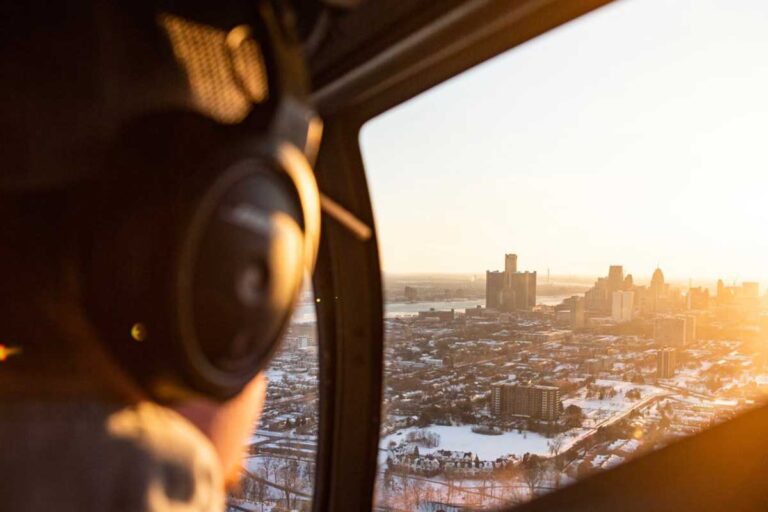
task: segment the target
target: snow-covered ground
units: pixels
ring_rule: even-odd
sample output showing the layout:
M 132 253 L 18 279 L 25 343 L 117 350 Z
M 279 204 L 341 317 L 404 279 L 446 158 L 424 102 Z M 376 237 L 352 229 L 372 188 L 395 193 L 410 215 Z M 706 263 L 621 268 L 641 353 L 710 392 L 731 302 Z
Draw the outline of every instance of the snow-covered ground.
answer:
M 474 433 L 471 425 L 451 426 L 432 425 L 423 429 L 440 435 L 440 442 L 438 446 L 433 448 L 427 448 L 419 447 L 419 452 L 423 454 L 432 453 L 441 449 L 446 450 L 470 452 L 477 454 L 480 460 L 492 460 L 512 454 L 520 456 L 526 453 L 545 455 L 549 453 L 547 442 L 552 440 L 536 433 L 530 432 L 517 433 L 517 431 L 507 432 L 500 435 L 485 435 Z M 384 437 L 380 443 L 384 459 L 386 459 L 386 451 L 391 440 L 398 444 L 405 439 L 408 433 L 419 429 L 415 427 L 410 427 Z
M 440 441 L 438 446 L 430 448 L 419 446 L 419 453 L 426 454 L 441 450 L 471 452 L 477 455 L 480 460 L 487 461 L 514 455 L 520 458 L 526 453 L 546 456 L 550 454 L 549 446 L 553 440 L 537 433 L 526 431 L 519 433 L 515 430 L 495 436 L 473 433 L 471 425 L 451 426 L 432 425 L 423 429 L 440 435 Z M 559 449 L 561 453 L 586 436 L 595 428 L 624 415 L 636 406 L 650 403 L 652 399 L 669 394 L 669 391 L 655 386 L 635 384 L 629 382 L 601 379 L 595 382 L 596 386 L 615 390 L 615 396 L 605 396 L 602 400 L 596 397 L 587 398 L 585 389 L 580 390 L 578 395 L 563 401 L 565 407 L 572 404 L 580 406 L 588 420 L 584 428 L 573 429 L 559 435 L 563 440 Z M 390 442 L 394 441 L 398 445 L 404 441 L 408 433 L 419 429 L 415 427 L 410 427 L 395 432 L 382 438 L 380 444 L 380 464 L 385 463 Z M 625 397 L 627 392 L 634 389 L 638 390 L 640 398 L 632 399 Z
M 654 398 L 669 394 L 669 391 L 655 386 L 638 384 L 622 381 L 599 379 L 594 382 L 597 387 L 611 388 L 616 392 L 614 396 L 606 396 L 602 399 L 595 397 L 586 398 L 586 388 L 580 389 L 577 396 L 563 401 L 563 406 L 576 405 L 581 408 L 584 414 L 591 421 L 585 422 L 586 427 L 597 427 L 628 412 L 633 408 Z M 639 390 L 640 399 L 631 399 L 626 397 L 627 392 L 634 389 Z

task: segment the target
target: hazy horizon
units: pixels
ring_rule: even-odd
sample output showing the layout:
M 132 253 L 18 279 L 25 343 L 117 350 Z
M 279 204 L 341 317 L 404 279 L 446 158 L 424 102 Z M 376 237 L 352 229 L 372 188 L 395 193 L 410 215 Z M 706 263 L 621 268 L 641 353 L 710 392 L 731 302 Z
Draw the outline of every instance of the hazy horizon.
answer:
M 768 5 L 750 0 L 724 4 L 711 0 L 625 0 L 607 6 L 503 54 L 368 122 L 360 136 L 372 198 L 385 273 L 479 273 L 502 268 L 505 252 L 518 253 L 518 269 L 563 275 L 603 277 L 610 264 L 619 263 L 641 283 L 659 264 L 668 279 L 680 282 L 759 281 L 763 289 L 768 280 L 768 238 L 761 236 L 768 219 L 764 198 L 768 185 L 768 157 L 762 139 L 768 125 L 768 64 L 763 57 L 768 51 Z
M 389 272 L 383 271 L 384 279 L 393 278 L 426 279 L 431 278 L 459 278 L 468 279 L 472 277 L 479 279 L 485 279 L 485 271 L 479 272 Z M 577 274 L 550 274 L 551 284 L 558 284 L 559 279 L 565 283 L 583 283 L 592 285 L 597 278 L 607 276 L 607 266 L 606 273 L 599 275 Z M 665 274 L 665 282 L 678 286 L 688 286 L 689 280 L 693 286 L 715 287 L 718 279 L 704 278 L 682 278 L 670 277 Z M 759 282 L 761 294 L 768 292 L 768 283 L 757 280 L 745 279 L 736 281 L 723 279 L 725 285 L 730 286 L 734 284 L 740 285 L 744 282 Z M 652 272 L 646 275 L 629 272 L 625 271 L 625 275 L 632 274 L 635 284 L 643 285 L 650 283 Z M 537 285 L 547 285 L 547 272 L 538 274 L 537 279 Z

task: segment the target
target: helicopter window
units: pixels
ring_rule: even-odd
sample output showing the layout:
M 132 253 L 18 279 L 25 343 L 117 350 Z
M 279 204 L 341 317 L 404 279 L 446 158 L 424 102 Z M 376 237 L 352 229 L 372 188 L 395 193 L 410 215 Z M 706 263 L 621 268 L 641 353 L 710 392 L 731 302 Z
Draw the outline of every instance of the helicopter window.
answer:
M 266 372 L 269 380 L 267 398 L 258 427 L 250 439 L 239 491 L 230 497 L 228 510 L 310 510 L 315 482 L 315 461 L 317 449 L 319 404 L 318 391 L 318 378 L 317 332 L 314 295 L 309 285 L 302 293 L 283 341 Z
M 376 217 L 385 288 L 385 381 L 375 505 L 381 509 L 430 511 L 493 508 L 521 503 L 705 429 L 763 402 L 768 390 L 768 270 L 768 239 L 760 236 L 768 222 L 765 200 L 768 159 L 762 141 L 768 110 L 768 67 L 762 57 L 768 49 L 768 6 L 754 0 L 723 4 L 711 1 L 624 1 L 604 7 L 486 62 L 367 122 L 359 137 Z

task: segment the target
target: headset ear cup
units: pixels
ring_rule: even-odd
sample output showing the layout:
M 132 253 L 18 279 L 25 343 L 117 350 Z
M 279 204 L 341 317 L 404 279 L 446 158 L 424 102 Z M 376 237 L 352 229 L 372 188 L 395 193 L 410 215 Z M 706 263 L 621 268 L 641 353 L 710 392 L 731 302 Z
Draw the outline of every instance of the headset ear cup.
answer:
M 235 395 L 267 364 L 288 321 L 297 299 L 306 270 L 314 263 L 319 229 L 319 196 L 311 170 L 302 154 L 287 144 L 282 152 L 265 151 L 223 162 L 193 165 L 188 161 L 179 163 L 186 172 L 174 168 L 173 161 L 163 162 L 175 171 L 163 179 L 162 168 L 105 188 L 115 193 L 99 198 L 92 212 L 93 239 L 86 249 L 87 308 L 102 336 L 126 368 L 151 395 L 162 400 L 175 400 L 192 391 L 219 400 Z
M 289 319 L 302 282 L 305 256 L 302 209 L 291 181 L 267 159 L 247 158 L 232 166 L 212 189 L 193 220 L 181 253 L 178 281 L 178 326 L 187 373 L 205 393 L 227 397 L 238 391 L 266 365 Z

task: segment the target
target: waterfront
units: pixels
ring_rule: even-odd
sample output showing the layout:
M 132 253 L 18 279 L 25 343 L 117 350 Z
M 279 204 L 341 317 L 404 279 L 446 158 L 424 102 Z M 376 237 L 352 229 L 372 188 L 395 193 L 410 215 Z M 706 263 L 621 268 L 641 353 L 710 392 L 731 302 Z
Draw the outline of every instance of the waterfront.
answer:
M 485 298 L 477 299 L 463 299 L 443 301 L 405 302 L 393 302 L 385 304 L 385 318 L 391 318 L 416 316 L 419 311 L 425 311 L 430 309 L 441 310 L 447 310 L 454 309 L 458 312 L 463 312 L 464 309 L 485 305 Z M 308 302 L 303 302 L 297 308 L 294 314 L 293 321 L 297 323 L 307 323 L 314 322 L 316 318 L 315 313 L 315 304 Z M 571 295 L 545 295 L 537 297 L 537 303 L 543 305 L 548 305 L 553 306 L 559 304 L 562 300 Z

